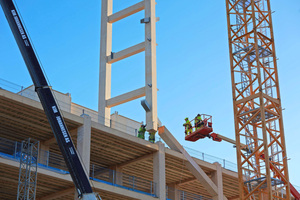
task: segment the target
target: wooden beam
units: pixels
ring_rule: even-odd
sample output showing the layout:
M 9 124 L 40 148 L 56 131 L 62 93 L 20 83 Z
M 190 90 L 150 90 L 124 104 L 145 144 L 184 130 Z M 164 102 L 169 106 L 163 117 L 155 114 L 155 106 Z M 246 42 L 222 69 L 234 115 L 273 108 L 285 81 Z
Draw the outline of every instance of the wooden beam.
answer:
M 47 140 L 43 141 L 43 145 L 48 146 L 49 146 L 54 143 L 56 142 L 56 138 L 54 137 L 51 138 Z M 77 133 L 77 128 L 73 129 L 69 131 L 71 136 L 71 137 L 76 135 Z
M 117 165 L 117 167 L 122 167 L 122 168 L 126 167 L 130 165 L 132 165 L 136 163 L 141 162 L 148 159 L 153 157 L 153 153 L 149 153 L 151 154 L 147 154 L 132 160 L 122 163 Z
M 239 199 L 239 195 L 235 195 L 237 196 L 232 196 L 227 199 L 229 200 L 235 200 Z
M 139 98 L 145 96 L 145 87 L 144 87 L 137 89 L 127 93 L 114 97 L 110 99 L 106 100 L 106 106 L 109 108 L 125 103 Z
M 113 23 L 127 17 L 143 10 L 144 10 L 145 2 L 143 1 L 140 2 L 131 6 L 120 11 L 109 16 L 108 17 L 108 21 L 109 23 Z
M 227 198 L 222 194 L 218 194 L 218 189 L 216 185 L 213 182 L 201 168 L 194 160 L 186 151 L 183 147 L 169 131 L 165 126 L 161 126 L 163 127 L 159 127 L 158 132 L 160 136 L 166 143 L 170 148 L 174 150 L 182 153 L 187 160 L 187 162 L 185 162 L 186 166 L 190 171 L 200 182 L 203 186 L 213 198 L 213 199 L 221 195 L 224 197 L 222 198 L 227 200 Z
M 187 184 L 198 180 L 194 177 L 191 178 L 189 178 L 179 182 L 174 183 L 177 184 L 175 185 L 181 186 L 185 184 Z
M 145 42 L 143 42 L 128 48 L 120 51 L 116 53 L 112 53 L 114 54 L 110 56 L 107 56 L 107 63 L 111 64 L 113 63 L 129 57 L 142 52 L 145 50 Z
M 22 118 L 18 118 L 7 114 L 1 113 L 0 112 L 0 117 L 6 118 L 6 119 L 10 120 L 14 120 L 16 122 L 27 125 L 34 128 L 47 132 L 51 132 L 51 128 L 48 128 L 41 125 L 35 124 L 33 121 L 32 123 L 27 121 L 30 121 Z
M 45 196 L 41 198 L 38 199 L 40 200 L 52 200 L 60 198 L 64 197 L 62 196 L 73 194 L 75 191 L 75 187 L 70 187 L 70 188 L 59 191 L 49 195 Z

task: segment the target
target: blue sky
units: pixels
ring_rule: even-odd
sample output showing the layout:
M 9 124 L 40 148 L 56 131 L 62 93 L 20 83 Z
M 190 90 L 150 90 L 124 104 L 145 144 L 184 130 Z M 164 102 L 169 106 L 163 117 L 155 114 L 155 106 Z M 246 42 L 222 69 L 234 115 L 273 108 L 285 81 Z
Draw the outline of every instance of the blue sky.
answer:
M 203 140 L 193 143 L 184 141 L 184 136 L 182 123 L 185 117 L 192 117 L 199 113 L 205 113 L 213 115 L 213 125 L 215 132 L 234 139 L 234 129 L 231 86 L 225 1 L 189 0 L 191 1 L 158 1 L 157 8 L 157 16 L 161 18 L 157 25 L 157 56 L 158 98 L 158 114 L 160 119 L 183 145 L 236 163 L 235 150 L 232 145 L 224 142 L 216 143 L 209 140 Z M 98 100 L 98 86 L 100 30 L 100 0 L 78 1 L 50 1 L 16 0 L 27 28 L 53 88 L 65 93 L 71 93 L 73 102 L 97 110 Z M 300 27 L 300 0 L 281 1 L 273 0 L 271 4 L 274 11 L 273 19 L 278 65 L 282 104 L 285 109 L 283 112 L 291 182 L 300 186 L 300 175 L 298 171 L 300 162 L 298 117 L 300 112 L 299 103 L 300 68 L 299 53 L 300 41 L 299 37 Z M 8 80 L 19 85 L 28 86 L 32 83 L 26 68 L 10 30 L 2 12 L 0 12 L 0 78 Z M 112 97 L 144 86 L 144 54 L 142 53 L 131 58 L 119 62 L 112 65 Z M 113 51 L 115 52 L 144 41 L 144 26 L 138 22 L 143 16 L 142 12 L 114 24 L 113 29 Z M 120 114 L 139 121 L 144 121 L 144 113 L 139 99 L 112 109 Z M 114 0 L 114 12 L 138 2 L 138 0 Z

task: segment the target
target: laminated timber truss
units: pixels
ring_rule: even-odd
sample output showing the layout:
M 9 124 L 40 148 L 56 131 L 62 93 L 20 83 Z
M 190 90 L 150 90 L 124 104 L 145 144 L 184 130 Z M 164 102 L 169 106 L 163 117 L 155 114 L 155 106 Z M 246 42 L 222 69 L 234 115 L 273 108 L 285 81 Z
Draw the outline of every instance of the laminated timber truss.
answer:
M 287 162 L 287 158 L 283 125 L 281 101 L 280 96 L 275 48 L 270 4 L 270 0 L 226 0 L 231 71 L 233 102 L 235 126 L 239 181 L 240 199 L 290 199 L 290 189 Z M 244 143 L 249 151 L 246 152 L 242 151 L 241 143 Z
M 145 96 L 146 116 L 147 131 L 152 132 L 157 131 L 157 126 L 158 122 L 157 115 L 157 92 L 156 69 L 156 24 L 155 7 L 156 3 L 155 0 L 144 0 L 120 11 L 113 14 L 113 0 L 102 0 L 101 21 L 100 71 L 99 94 L 99 104 L 98 108 L 99 112 L 99 122 L 105 125 L 109 126 L 110 122 L 110 108 Z M 130 92 L 111 98 L 111 65 L 114 63 L 142 52 L 145 51 L 145 86 Z M 140 21 L 145 24 L 145 41 L 123 50 L 113 53 L 112 50 L 112 24 L 116 22 L 144 10 L 145 12 L 145 18 Z

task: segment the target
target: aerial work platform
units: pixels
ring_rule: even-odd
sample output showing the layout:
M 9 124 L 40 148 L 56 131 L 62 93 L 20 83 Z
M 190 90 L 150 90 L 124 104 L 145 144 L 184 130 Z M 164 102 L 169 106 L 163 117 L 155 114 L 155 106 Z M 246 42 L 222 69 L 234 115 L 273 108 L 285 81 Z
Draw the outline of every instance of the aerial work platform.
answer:
M 202 139 L 206 137 L 210 137 L 210 133 L 213 131 L 212 124 L 212 116 L 208 115 L 206 115 L 202 114 L 201 116 L 203 119 L 200 124 L 200 127 L 197 127 L 195 123 L 195 126 L 191 127 L 194 131 L 191 133 L 186 134 L 185 139 L 185 140 L 194 142 L 198 140 L 198 139 Z M 191 122 L 189 123 L 191 123 L 195 120 L 191 120 Z

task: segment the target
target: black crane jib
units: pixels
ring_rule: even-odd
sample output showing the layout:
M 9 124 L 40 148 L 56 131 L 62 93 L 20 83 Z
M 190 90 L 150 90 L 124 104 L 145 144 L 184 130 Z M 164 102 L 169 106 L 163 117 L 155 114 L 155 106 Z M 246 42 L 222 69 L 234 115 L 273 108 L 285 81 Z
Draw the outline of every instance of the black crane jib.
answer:
M 12 1 L 13 0 L 0 0 L 0 3 L 13 34 L 34 84 L 37 93 L 44 110 L 63 156 L 69 171 L 79 195 L 81 195 L 93 193 L 91 185 L 80 160 L 60 111 L 45 77 L 40 64 L 34 51 L 28 36 L 17 11 Z

